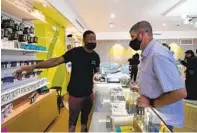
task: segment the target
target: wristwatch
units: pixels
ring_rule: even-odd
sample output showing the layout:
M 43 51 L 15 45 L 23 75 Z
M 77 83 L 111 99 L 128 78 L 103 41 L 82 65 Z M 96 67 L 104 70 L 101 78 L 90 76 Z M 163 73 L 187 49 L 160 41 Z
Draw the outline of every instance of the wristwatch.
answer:
M 149 99 L 150 103 L 151 106 L 154 107 L 155 107 L 155 99 Z

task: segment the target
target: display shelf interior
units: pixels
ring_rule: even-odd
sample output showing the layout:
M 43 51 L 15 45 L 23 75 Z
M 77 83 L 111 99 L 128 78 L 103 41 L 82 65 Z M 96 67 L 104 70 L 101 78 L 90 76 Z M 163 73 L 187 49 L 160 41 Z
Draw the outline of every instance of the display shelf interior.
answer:
M 1 8 L 2 6 L 2 11 L 4 11 L 17 17 L 25 20 L 39 20 L 46 23 L 45 18 L 40 18 L 36 16 L 32 13 L 28 12 L 25 10 L 17 6 L 8 0 L 2 0 L 1 2 L 2 4 Z
M 34 78 L 31 77 L 26 79 L 25 79 L 17 81 L 18 82 L 10 83 L 5 83 L 1 84 L 1 92 L 3 92 L 9 89 L 9 90 L 18 86 L 28 83 L 32 82 L 37 80 L 37 77 L 32 77 Z M 4 74 L 3 76 L 5 76 Z M 12 75 L 13 77 L 13 74 Z
M 44 78 L 28 83 L 24 84 L 26 85 L 22 85 L 15 87 L 11 88 L 2 92 L 1 95 L 1 106 L 2 106 L 15 100 L 23 96 L 27 95 L 27 94 L 32 92 L 42 87 L 47 85 L 49 83 L 47 79 L 45 78 Z M 44 83 L 38 85 L 38 83 L 39 83 L 42 82 Z M 27 89 L 26 90 L 26 91 L 23 90 Z M 12 99 L 11 97 L 12 95 Z
M 11 119 L 15 117 L 27 109 L 33 105 L 37 103 L 41 100 L 48 96 L 49 95 L 54 91 L 56 90 L 50 90 L 49 93 L 47 93 L 43 95 L 39 95 L 36 99 L 36 101 L 32 104 L 31 104 L 28 102 L 17 108 L 13 110 L 13 111 L 9 116 L 5 118 L 3 122 L 0 124 L 3 124 L 10 120 Z
M 17 70 L 21 68 L 22 67 L 14 67 L 10 68 L 1 68 L 1 78 L 8 77 L 9 76 L 13 76 L 13 73 Z
M 47 53 L 48 51 L 34 50 L 29 50 L 17 48 L 1 48 L 1 50 L 8 51 L 13 51 L 26 52 L 40 52 Z
M 4 69 L 6 68 L 1 69 L 1 78 L 8 77 L 12 77 L 16 70 L 20 69 L 22 67 L 12 67 L 14 68 L 10 68 Z M 38 69 L 34 70 L 34 72 L 38 71 L 36 70 Z M 25 74 L 26 74 L 26 72 L 22 72 Z

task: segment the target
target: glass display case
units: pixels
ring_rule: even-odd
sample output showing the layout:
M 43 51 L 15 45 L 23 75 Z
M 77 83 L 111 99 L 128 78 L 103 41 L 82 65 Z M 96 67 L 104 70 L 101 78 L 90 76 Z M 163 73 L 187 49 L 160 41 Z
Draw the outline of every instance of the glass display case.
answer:
M 105 63 L 101 63 L 100 66 L 100 73 L 103 74 L 110 74 L 115 73 L 122 70 L 120 69 L 121 67 L 121 65 L 117 63 L 113 62 L 107 62 Z
M 112 92 L 112 85 L 108 84 L 105 85 L 107 86 L 102 85 L 102 87 L 98 87 L 94 89 L 95 95 L 95 103 L 94 110 L 89 131 L 92 132 L 171 132 L 167 127 L 166 125 L 160 116 L 151 108 L 142 108 L 137 106 L 135 100 L 138 96 L 139 94 L 131 92 L 130 89 L 126 88 L 121 88 L 121 84 L 113 84 L 113 88 L 115 87 L 117 90 L 117 92 L 113 92 L 113 94 L 111 92 Z M 118 107 L 116 106 L 120 106 L 120 112 L 114 115 L 112 103 L 113 104 L 115 104 L 117 109 Z M 120 96 L 115 100 L 114 101 L 114 96 Z M 119 97 L 123 94 L 124 98 Z M 118 89 L 122 91 L 118 93 Z M 124 113 L 120 113 L 122 110 Z M 125 109 L 127 113 L 125 114 Z M 123 105 L 125 102 L 125 106 Z M 113 98 L 112 100 L 112 94 Z

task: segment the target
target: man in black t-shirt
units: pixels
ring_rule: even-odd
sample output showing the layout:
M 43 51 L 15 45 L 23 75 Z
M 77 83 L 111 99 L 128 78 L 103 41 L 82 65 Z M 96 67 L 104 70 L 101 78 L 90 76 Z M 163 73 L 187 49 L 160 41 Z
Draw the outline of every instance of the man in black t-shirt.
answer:
M 16 75 L 17 79 L 21 79 L 22 75 L 22 72 L 25 71 L 29 72 L 34 70 L 35 69 L 51 68 L 61 64 L 64 63 L 70 62 L 72 63 L 72 67 L 71 78 L 68 86 L 69 100 L 69 131 L 74 133 L 79 113 L 80 114 L 81 111 L 81 131 L 86 133 L 87 129 L 87 125 L 88 117 L 92 107 L 93 99 L 93 90 L 92 92 L 93 86 L 93 75 L 99 70 L 100 60 L 99 55 L 93 50 L 96 46 L 96 36 L 94 32 L 89 30 L 85 32 L 84 31 L 83 37 L 84 47 L 80 47 L 74 48 L 70 50 L 63 55 L 59 57 L 53 58 L 46 61 L 41 62 L 35 65 L 27 66 L 25 66 L 20 69 L 16 71 Z
M 197 84 L 197 58 L 192 50 L 189 50 L 185 52 L 185 60 L 180 61 L 180 63 L 186 67 L 186 78 L 185 82 L 187 93 L 187 97 L 184 99 L 193 100 L 197 100 L 197 86 L 196 88 Z
M 131 73 L 130 72 L 131 81 L 134 76 L 134 82 L 136 82 L 137 75 L 138 71 L 138 66 L 140 62 L 139 58 L 139 54 L 137 52 L 133 57 L 128 60 Z

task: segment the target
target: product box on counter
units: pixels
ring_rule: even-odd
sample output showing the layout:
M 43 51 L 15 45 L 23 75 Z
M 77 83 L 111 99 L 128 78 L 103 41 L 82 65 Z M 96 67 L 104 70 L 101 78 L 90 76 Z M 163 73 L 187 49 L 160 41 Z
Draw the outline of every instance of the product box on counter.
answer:
M 126 110 L 126 102 L 125 98 L 123 94 L 123 90 L 120 88 L 112 88 L 110 91 L 110 102 L 112 114 L 113 116 L 128 115 L 127 111 Z
M 119 115 L 123 116 L 128 115 L 126 108 L 126 107 L 125 103 L 111 103 L 111 106 L 112 116 L 121 116 Z
M 142 132 L 142 130 L 139 125 L 137 121 L 135 120 L 133 116 L 114 116 L 116 117 L 111 117 L 112 119 L 112 126 L 113 132 Z

